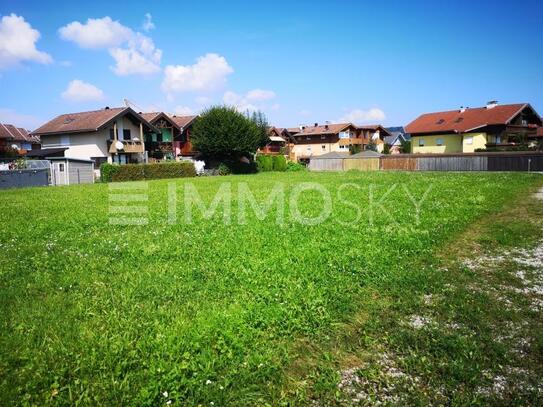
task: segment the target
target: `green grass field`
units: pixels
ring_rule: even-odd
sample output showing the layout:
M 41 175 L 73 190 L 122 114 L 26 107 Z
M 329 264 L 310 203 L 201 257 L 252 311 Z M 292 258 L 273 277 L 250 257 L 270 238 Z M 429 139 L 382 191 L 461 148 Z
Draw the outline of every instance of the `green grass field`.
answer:
M 447 332 L 407 329 L 406 322 L 426 306 L 421 297 L 447 293 L 433 318 L 452 323 L 454 317 L 473 329 L 500 316 L 478 297 L 450 290 L 458 285 L 467 286 L 478 274 L 461 267 L 444 273 L 443 264 L 456 259 L 443 259 L 443 251 L 481 219 L 494 219 L 517 200 L 543 185 L 543 176 L 527 174 L 433 173 L 349 173 L 319 174 L 304 172 L 154 181 L 148 182 L 148 212 L 146 225 L 112 225 L 108 184 L 1 191 L 2 225 L 0 233 L 0 405 L 24 404 L 177 405 L 254 405 L 307 404 L 316 399 L 323 405 L 355 403 L 348 368 L 354 368 L 370 385 L 363 390 L 370 400 L 390 384 L 383 374 L 383 356 L 406 375 L 396 386 L 400 394 L 388 402 L 476 404 L 488 396 L 476 390 L 493 381 L 485 375 L 504 358 L 503 349 L 486 337 L 469 331 Z M 186 224 L 183 205 L 186 183 L 192 183 L 208 206 L 224 181 L 237 193 L 239 184 L 245 182 L 259 203 L 279 184 L 284 187 L 284 222 L 276 223 L 278 207 L 272 207 L 264 220 L 259 219 L 248 204 L 244 224 L 238 224 L 240 201 L 233 193 L 231 223 L 225 223 L 221 204 L 212 218 L 207 220 L 194 208 L 192 222 Z M 303 182 L 319 183 L 330 193 L 331 213 L 323 222 L 311 226 L 293 219 L 290 202 L 295 188 Z M 301 193 L 297 201 L 300 214 L 308 218 L 319 215 L 326 199 L 314 190 Z M 508 236 L 537 236 L 541 228 L 526 221 L 496 243 L 489 233 L 483 247 L 507 243 Z M 168 185 L 176 185 L 176 221 L 168 210 Z M 531 402 L 541 400 L 537 388 L 507 399 Z M 537 367 L 542 359 L 533 356 L 530 364 Z M 539 356 L 543 347 L 541 340 L 535 351 Z M 527 311 L 522 318 L 537 318 Z

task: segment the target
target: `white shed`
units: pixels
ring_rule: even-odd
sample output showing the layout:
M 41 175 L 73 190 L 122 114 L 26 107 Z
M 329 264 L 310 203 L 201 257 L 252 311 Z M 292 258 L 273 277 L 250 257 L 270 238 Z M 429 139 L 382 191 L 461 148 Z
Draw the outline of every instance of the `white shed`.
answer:
M 47 157 L 51 164 L 51 183 L 54 185 L 70 185 L 77 184 L 94 183 L 94 160 L 90 160 L 64 157 Z

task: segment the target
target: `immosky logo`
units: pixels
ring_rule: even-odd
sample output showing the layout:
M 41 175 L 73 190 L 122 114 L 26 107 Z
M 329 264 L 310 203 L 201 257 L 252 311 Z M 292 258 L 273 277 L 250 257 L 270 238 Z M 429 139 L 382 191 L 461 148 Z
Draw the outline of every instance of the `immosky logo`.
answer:
M 263 201 L 258 201 L 246 182 L 223 182 L 207 205 L 193 182 L 178 183 L 170 181 L 167 185 L 167 196 L 165 204 L 167 214 L 166 221 L 171 226 L 179 223 L 192 224 L 199 218 L 206 220 L 220 218 L 224 224 L 236 224 L 243 225 L 248 223 L 248 213 L 252 213 L 257 220 L 263 221 L 274 215 L 276 225 L 295 222 L 306 226 L 315 226 L 331 220 L 343 226 L 351 226 L 366 222 L 371 227 L 375 226 L 377 217 L 386 219 L 387 225 L 402 228 L 390 211 L 394 201 L 390 195 L 400 193 L 410 201 L 413 206 L 413 220 L 412 225 L 419 226 L 422 208 L 432 189 L 431 183 L 420 196 L 415 196 L 406 185 L 392 184 L 383 194 L 381 186 L 371 184 L 364 186 L 353 183 L 342 183 L 333 194 L 324 185 L 314 182 L 305 182 L 287 185 L 281 182 L 275 183 Z M 135 183 L 109 184 L 109 223 L 113 225 L 147 225 L 149 221 L 149 186 L 147 182 L 133 182 Z M 311 194 L 319 197 L 320 206 L 318 213 L 307 214 L 302 211 L 304 196 Z M 347 221 L 334 216 L 334 207 L 338 205 L 351 208 L 356 215 Z M 367 189 L 367 203 L 363 205 L 359 202 L 348 199 L 347 194 L 353 190 L 364 193 L 363 189 Z

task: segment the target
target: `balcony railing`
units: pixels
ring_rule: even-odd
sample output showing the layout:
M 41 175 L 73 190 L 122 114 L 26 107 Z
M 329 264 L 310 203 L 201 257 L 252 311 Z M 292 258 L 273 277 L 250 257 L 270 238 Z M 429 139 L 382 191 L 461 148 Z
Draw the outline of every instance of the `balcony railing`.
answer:
M 113 154 L 116 153 L 144 153 L 144 145 L 141 141 L 127 140 L 120 140 L 123 144 L 123 149 L 117 149 L 114 141 L 110 141 L 109 152 Z

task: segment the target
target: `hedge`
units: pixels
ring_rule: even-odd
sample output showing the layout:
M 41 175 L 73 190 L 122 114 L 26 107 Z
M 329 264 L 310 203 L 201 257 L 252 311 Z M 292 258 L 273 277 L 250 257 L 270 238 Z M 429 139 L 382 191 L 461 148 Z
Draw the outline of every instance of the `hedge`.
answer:
M 256 158 L 257 166 L 259 171 L 272 171 L 273 169 L 273 161 L 272 156 L 268 155 L 258 155 Z
M 276 171 L 282 171 L 280 172 L 286 171 L 287 167 L 287 162 L 286 158 L 282 155 L 276 155 L 274 156 L 273 157 L 273 170 Z
M 101 165 L 100 169 L 102 182 L 132 181 L 171 178 L 192 177 L 196 176 L 196 171 L 192 162 L 168 162 L 166 163 L 140 164 L 134 164 L 118 165 L 105 163 Z

